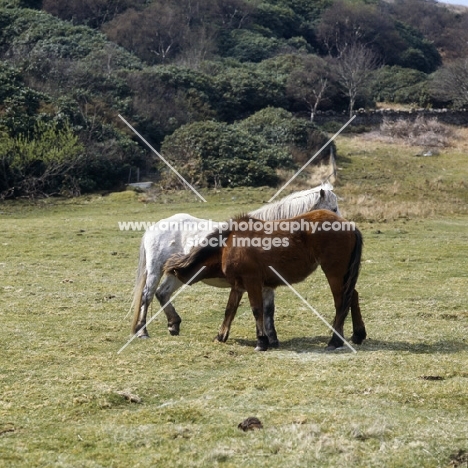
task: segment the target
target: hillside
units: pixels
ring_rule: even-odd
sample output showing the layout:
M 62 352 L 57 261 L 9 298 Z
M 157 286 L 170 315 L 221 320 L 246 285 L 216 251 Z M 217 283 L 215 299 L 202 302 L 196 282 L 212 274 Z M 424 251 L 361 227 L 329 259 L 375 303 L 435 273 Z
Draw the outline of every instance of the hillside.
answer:
M 200 186 L 277 185 L 282 172 L 297 169 L 328 137 L 312 121 L 318 110 L 353 113 L 359 107 L 373 107 L 379 102 L 428 107 L 446 106 L 463 107 L 468 103 L 468 96 L 452 84 L 467 68 L 468 14 L 427 1 L 370 2 L 269 0 L 254 4 L 245 0 L 191 1 L 116 1 L 0 0 L 0 161 L 0 197 L 67 195 L 119 188 L 138 172 L 167 188 L 178 185 L 117 117 L 123 115 L 192 182 Z

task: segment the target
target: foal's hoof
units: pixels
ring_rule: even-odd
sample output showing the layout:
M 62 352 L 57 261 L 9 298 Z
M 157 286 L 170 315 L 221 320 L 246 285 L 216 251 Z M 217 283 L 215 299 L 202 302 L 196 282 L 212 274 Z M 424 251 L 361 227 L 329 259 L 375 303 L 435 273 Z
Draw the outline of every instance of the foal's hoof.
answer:
M 138 338 L 143 339 L 149 339 L 150 337 L 148 333 L 143 333 L 145 334 L 141 334 L 137 336 Z
M 270 348 L 274 348 L 276 349 L 280 347 L 280 344 L 278 340 L 273 340 L 275 341 L 271 341 L 269 342 L 269 346 Z
M 225 343 L 227 341 L 228 337 L 228 335 L 224 335 L 218 334 L 214 339 L 215 342 Z
M 365 330 L 358 332 L 354 332 L 351 338 L 351 341 L 355 344 L 361 345 L 365 338 L 366 340 L 367 335 Z
M 263 346 L 256 346 L 254 350 L 257 351 L 267 351 L 268 348 Z

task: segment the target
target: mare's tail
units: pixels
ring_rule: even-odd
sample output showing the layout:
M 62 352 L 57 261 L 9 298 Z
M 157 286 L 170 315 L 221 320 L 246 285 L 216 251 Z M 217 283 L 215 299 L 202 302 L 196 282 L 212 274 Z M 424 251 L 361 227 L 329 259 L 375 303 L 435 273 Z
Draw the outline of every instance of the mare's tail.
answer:
M 361 232 L 356 228 L 354 232 L 355 233 L 356 241 L 350 260 L 346 274 L 344 278 L 343 289 L 342 311 L 347 313 L 351 305 L 352 295 L 357 282 L 360 270 L 361 261 L 363 244 L 363 240 Z
M 142 295 L 146 282 L 147 277 L 146 262 L 146 251 L 142 240 L 140 247 L 139 261 L 135 285 L 133 293 L 133 298 L 131 307 L 134 313 L 133 317 L 132 326 L 131 330 L 134 335 L 137 331 L 136 328 L 139 318 L 140 311 L 142 303 Z

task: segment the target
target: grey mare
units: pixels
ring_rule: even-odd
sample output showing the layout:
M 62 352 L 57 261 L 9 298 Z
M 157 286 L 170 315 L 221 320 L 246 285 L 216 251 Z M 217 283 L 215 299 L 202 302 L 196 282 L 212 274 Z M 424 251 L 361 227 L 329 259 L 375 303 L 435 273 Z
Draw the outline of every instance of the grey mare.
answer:
M 168 324 L 168 329 L 171 335 L 179 335 L 181 318 L 169 301 L 173 293 L 183 285 L 174 275 L 163 276 L 163 268 L 165 263 L 173 254 L 180 253 L 187 254 L 198 243 L 218 227 L 219 223 L 214 221 L 196 218 L 188 214 L 180 213 L 160 221 L 145 232 L 141 242 L 138 268 L 132 303 L 133 315 L 132 332 L 142 338 L 149 338 L 146 326 L 148 308 L 155 295 L 165 312 Z M 340 215 L 337 203 L 337 198 L 333 191 L 331 184 L 327 183 L 312 189 L 292 193 L 278 201 L 266 205 L 249 213 L 250 216 L 266 221 L 272 221 L 290 218 L 317 209 L 327 209 Z M 277 347 L 278 341 L 274 324 L 274 290 L 266 287 L 263 292 L 265 329 L 266 328 L 270 346 Z M 221 278 L 203 281 L 212 286 L 230 288 L 229 284 Z

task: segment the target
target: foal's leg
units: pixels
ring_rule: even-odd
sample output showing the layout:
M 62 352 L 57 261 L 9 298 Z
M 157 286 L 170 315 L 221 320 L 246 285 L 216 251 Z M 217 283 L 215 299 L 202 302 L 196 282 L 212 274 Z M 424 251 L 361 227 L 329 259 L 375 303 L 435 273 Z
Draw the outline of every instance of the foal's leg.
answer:
M 227 305 L 225 311 L 225 317 L 222 324 L 218 334 L 215 339 L 216 340 L 222 342 L 226 342 L 228 338 L 232 322 L 236 314 L 243 292 L 233 288 L 232 287 L 229 297 Z
M 351 338 L 352 342 L 356 344 L 361 344 L 366 337 L 367 336 L 365 326 L 361 314 L 359 303 L 359 299 L 358 292 L 354 290 L 352 295 L 351 306 L 351 312 L 353 327 L 353 334 Z
M 171 335 L 179 335 L 180 329 L 180 324 L 182 320 L 171 303 L 169 302 L 172 295 L 175 291 L 181 287 L 183 283 L 174 276 L 172 275 L 166 275 L 156 291 L 156 296 L 162 308 L 167 302 L 167 304 L 164 308 L 164 312 L 167 318 L 168 330 Z
M 268 339 L 265 332 L 264 321 L 263 298 L 262 289 L 262 285 L 254 280 L 249 283 L 249 279 L 243 282 L 247 290 L 252 311 L 256 321 L 256 325 L 257 345 L 255 349 L 257 351 L 266 351 L 268 348 Z
M 334 298 L 335 309 L 336 311 L 335 318 L 333 324 L 334 332 L 331 339 L 328 344 L 326 350 L 333 350 L 343 346 L 343 341 L 342 337 L 344 336 L 344 323 L 349 309 L 343 310 L 342 306 L 343 298 L 343 275 L 331 276 L 326 275 Z
M 263 292 L 264 324 L 265 332 L 268 338 L 269 344 L 270 347 L 277 348 L 279 347 L 279 343 L 276 332 L 274 324 L 274 314 L 275 310 L 274 297 L 274 290 L 270 288 L 264 288 Z

